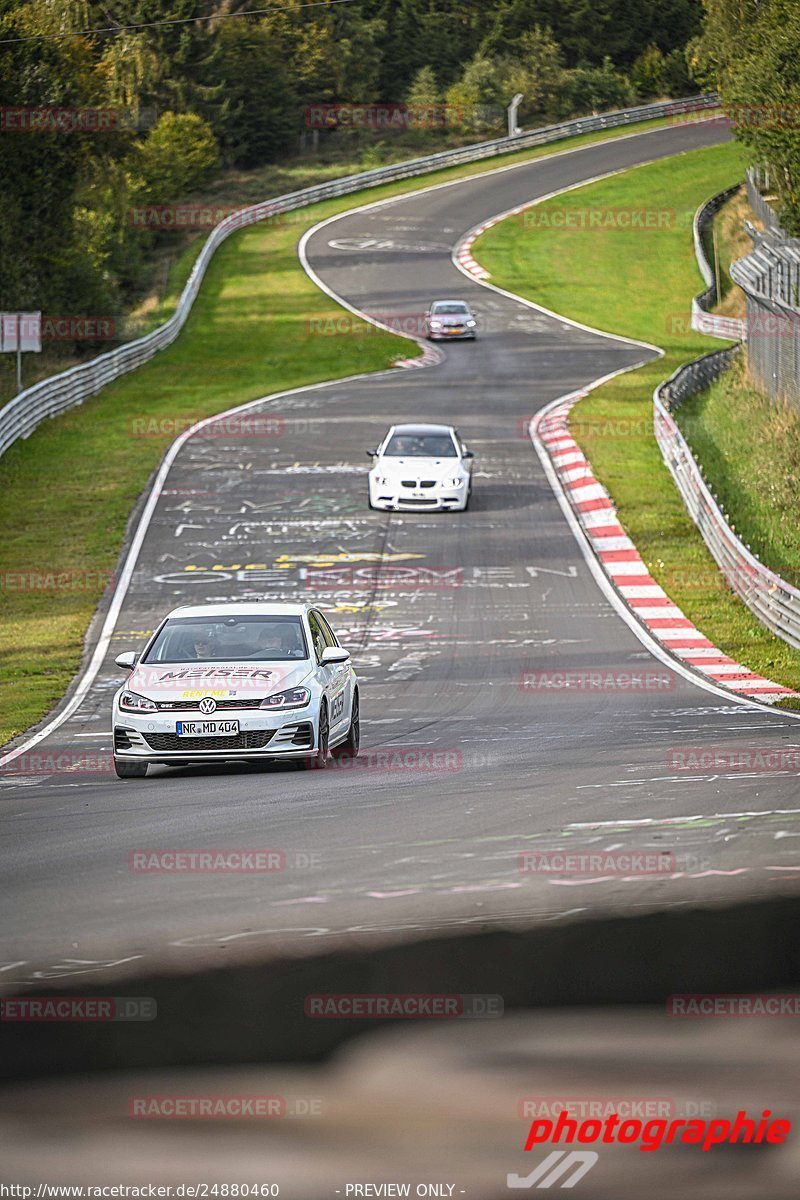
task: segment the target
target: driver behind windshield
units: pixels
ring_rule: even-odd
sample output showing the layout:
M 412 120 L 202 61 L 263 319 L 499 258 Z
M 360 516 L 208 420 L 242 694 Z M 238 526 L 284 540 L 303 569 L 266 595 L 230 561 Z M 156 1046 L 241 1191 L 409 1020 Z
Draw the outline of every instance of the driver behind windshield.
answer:
M 248 657 L 264 658 L 268 659 L 273 656 L 282 657 L 287 656 L 297 649 L 296 635 L 294 629 L 287 625 L 264 625 L 259 628 L 256 638 L 256 647 Z
M 193 640 L 193 649 L 194 657 L 198 660 L 208 660 L 213 658 L 215 654 L 215 642 L 212 634 L 208 633 L 201 633 Z

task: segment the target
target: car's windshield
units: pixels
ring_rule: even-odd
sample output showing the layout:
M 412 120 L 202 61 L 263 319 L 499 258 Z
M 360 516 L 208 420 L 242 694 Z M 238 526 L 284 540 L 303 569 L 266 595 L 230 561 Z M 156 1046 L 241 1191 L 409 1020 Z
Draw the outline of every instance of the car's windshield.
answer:
M 458 456 L 455 446 L 450 436 L 445 434 L 404 434 L 398 433 L 393 435 L 384 451 L 384 456 L 399 457 L 449 458 Z
M 433 305 L 432 312 L 436 314 L 456 314 L 463 315 L 467 314 L 469 310 L 466 304 L 462 302 L 438 302 Z
M 228 662 L 241 660 L 264 661 L 279 661 L 304 659 L 309 657 L 301 620 L 297 617 L 231 615 L 209 619 L 193 617 L 178 617 L 168 620 L 143 659 L 143 663 Z

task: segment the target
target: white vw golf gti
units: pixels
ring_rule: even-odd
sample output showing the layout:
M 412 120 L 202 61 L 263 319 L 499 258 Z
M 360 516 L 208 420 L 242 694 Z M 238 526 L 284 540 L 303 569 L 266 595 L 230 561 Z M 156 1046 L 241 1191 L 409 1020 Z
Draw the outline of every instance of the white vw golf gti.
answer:
M 359 685 L 347 650 L 342 648 L 322 613 L 308 604 L 241 603 L 180 607 L 169 614 L 153 634 L 141 655 L 129 652 L 118 655 L 116 665 L 132 673 L 113 699 L 114 766 L 120 779 L 145 777 L 148 764 L 185 765 L 231 761 L 262 762 L 277 759 L 299 759 L 312 768 L 324 768 L 330 751 L 337 758 L 357 756 L 359 745 Z
M 467 510 L 471 496 L 473 455 L 462 441 L 456 429 L 450 426 L 430 424 L 405 424 L 392 426 L 380 445 L 366 453 L 375 460 L 369 475 L 369 504 L 370 508 L 395 511 L 444 510 Z

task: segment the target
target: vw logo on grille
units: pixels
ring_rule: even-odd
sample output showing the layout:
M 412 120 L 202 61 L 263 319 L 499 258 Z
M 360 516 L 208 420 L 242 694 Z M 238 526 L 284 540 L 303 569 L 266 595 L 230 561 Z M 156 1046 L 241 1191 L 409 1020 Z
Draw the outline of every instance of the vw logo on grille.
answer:
M 200 701 L 199 708 L 204 715 L 208 715 L 216 711 L 217 705 L 216 701 L 211 697 L 205 697 Z

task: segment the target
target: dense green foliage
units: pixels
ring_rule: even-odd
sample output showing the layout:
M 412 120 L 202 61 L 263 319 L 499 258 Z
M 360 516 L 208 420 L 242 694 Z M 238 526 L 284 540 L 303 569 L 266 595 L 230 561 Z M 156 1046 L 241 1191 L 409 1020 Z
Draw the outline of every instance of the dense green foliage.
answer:
M 682 47 L 699 30 L 700 0 L 524 0 L 363 0 L 305 5 L 299 0 L 278 0 L 273 11 L 255 0 L 94 0 L 0 0 L 0 105 L 7 110 L 51 109 L 100 112 L 100 128 L 55 126 L 52 112 L 42 129 L 20 127 L 30 117 L 4 117 L 0 187 L 0 309 L 39 308 L 46 313 L 119 315 L 141 293 L 147 265 L 165 234 L 132 219 L 133 207 L 170 205 L 188 198 L 222 168 L 259 168 L 306 147 L 356 143 L 368 162 L 380 162 L 387 138 L 406 138 L 413 151 L 435 150 L 459 138 L 504 131 L 505 109 L 516 91 L 524 94 L 520 123 L 537 124 L 691 89 Z M 309 110 L 318 105 L 376 104 L 419 106 L 405 128 L 322 129 L 309 136 Z
M 791 234 L 800 235 L 800 7 L 795 0 L 704 0 L 706 18 L 703 34 L 689 47 L 697 77 L 720 91 L 739 140 L 749 148 L 754 162 L 766 165 L 779 198 L 783 225 Z

